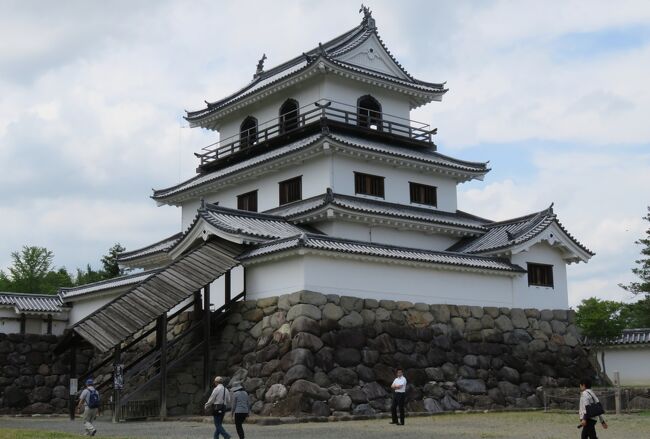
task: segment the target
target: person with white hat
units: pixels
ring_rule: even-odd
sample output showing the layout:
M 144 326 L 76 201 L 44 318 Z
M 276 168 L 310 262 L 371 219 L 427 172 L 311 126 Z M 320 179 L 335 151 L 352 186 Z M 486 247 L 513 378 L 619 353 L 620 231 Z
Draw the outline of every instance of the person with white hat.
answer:
M 93 424 L 93 423 L 97 416 L 99 416 L 100 406 L 100 398 L 99 393 L 95 388 L 93 379 L 90 378 L 85 381 L 86 387 L 82 392 L 79 398 L 77 409 L 80 414 L 83 407 L 83 422 L 86 436 L 93 436 L 98 432 Z

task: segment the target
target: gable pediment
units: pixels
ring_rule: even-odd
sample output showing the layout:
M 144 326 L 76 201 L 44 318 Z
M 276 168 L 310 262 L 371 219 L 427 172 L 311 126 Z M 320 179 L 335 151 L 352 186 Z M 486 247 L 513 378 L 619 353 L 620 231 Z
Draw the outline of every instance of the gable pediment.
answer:
M 350 51 L 335 57 L 335 59 L 366 69 L 377 71 L 386 74 L 405 80 L 411 80 L 394 61 L 384 48 L 374 33 L 373 33 L 362 43 Z

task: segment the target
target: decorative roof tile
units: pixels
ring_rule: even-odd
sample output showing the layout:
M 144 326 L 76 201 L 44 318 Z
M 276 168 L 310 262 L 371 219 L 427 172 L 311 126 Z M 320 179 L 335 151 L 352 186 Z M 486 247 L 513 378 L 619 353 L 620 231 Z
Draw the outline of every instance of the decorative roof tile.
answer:
M 522 268 L 503 259 L 491 257 L 485 257 L 449 252 L 431 251 L 408 248 L 328 237 L 323 235 L 304 234 L 259 245 L 243 253 L 237 259 L 244 260 L 259 257 L 282 251 L 298 248 L 304 248 L 353 254 L 421 262 L 449 266 L 456 266 L 482 270 L 490 270 L 517 273 L 526 272 Z
M 650 328 L 638 328 L 636 329 L 627 329 L 623 330 L 620 336 L 612 338 L 607 338 L 587 339 L 588 343 L 596 345 L 615 346 L 629 346 L 650 345 Z
M 56 295 L 34 294 L 29 294 L 4 292 L 0 294 L 0 306 L 12 306 L 20 313 L 56 313 L 61 312 L 66 308 L 60 297 Z

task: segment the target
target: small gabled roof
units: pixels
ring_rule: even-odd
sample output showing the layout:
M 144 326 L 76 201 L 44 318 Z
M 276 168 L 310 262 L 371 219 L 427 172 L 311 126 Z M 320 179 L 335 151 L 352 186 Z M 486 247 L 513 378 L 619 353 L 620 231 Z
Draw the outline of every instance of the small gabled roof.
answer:
M 394 203 L 334 193 L 328 188 L 325 194 L 292 203 L 272 209 L 266 212 L 272 214 L 281 216 L 291 220 L 325 209 L 329 206 L 335 206 L 345 210 L 373 215 L 383 216 L 458 228 L 467 229 L 481 235 L 487 230 L 482 226 L 490 221 L 459 211 L 454 213 L 425 208 Z
M 186 119 L 191 122 L 196 122 L 242 99 L 290 77 L 296 76 L 318 65 L 321 60 L 341 68 L 353 71 L 385 81 L 440 96 L 446 92 L 444 83 L 432 83 L 416 79 L 406 71 L 389 50 L 379 35 L 373 17 L 365 16 L 360 25 L 325 43 L 321 43 L 316 47 L 301 55 L 268 70 L 256 73 L 250 83 L 234 93 L 219 100 L 211 102 L 206 101 L 206 108 L 194 111 L 186 111 Z M 374 36 L 397 69 L 397 74 L 391 74 L 374 70 L 345 61 L 345 55 L 358 48 L 369 39 Z
M 634 347 L 639 346 L 650 346 L 650 328 L 637 328 L 633 329 L 624 329 L 620 336 L 611 338 L 600 338 L 594 339 L 588 338 L 587 343 L 595 345 L 608 346 Z
M 61 312 L 67 309 L 60 297 L 56 295 L 19 293 L 5 292 L 0 292 L 0 306 L 13 306 L 17 313 L 56 313 Z
M 541 211 L 521 217 L 498 222 L 493 222 L 485 225 L 488 232 L 478 238 L 463 240 L 448 249 L 452 251 L 475 254 L 497 253 L 508 250 L 530 241 L 537 237 L 554 223 L 569 241 L 587 255 L 587 259 L 595 254 L 570 235 L 558 220 L 551 206 Z
M 338 238 L 322 235 L 316 235 L 308 233 L 257 245 L 241 254 L 238 259 L 243 261 L 297 248 L 305 248 L 317 250 L 385 258 L 440 265 L 462 267 L 480 270 L 498 271 L 516 274 L 526 272 L 522 268 L 504 259 L 463 254 L 453 252 L 424 250 Z

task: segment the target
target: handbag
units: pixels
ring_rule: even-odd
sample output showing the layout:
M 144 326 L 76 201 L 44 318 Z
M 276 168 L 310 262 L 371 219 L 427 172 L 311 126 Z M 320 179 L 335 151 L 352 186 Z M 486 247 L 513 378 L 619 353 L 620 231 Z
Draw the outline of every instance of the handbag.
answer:
M 585 406 L 585 418 L 594 418 L 603 415 L 605 412 L 600 402 L 595 400 L 591 392 L 588 393 L 592 401 L 592 403 Z
M 223 389 L 224 393 L 223 392 L 223 397 L 224 403 L 216 404 L 213 405 L 213 415 L 215 416 L 225 414 L 226 411 L 230 410 L 227 403 L 228 403 L 228 395 L 224 385 Z

